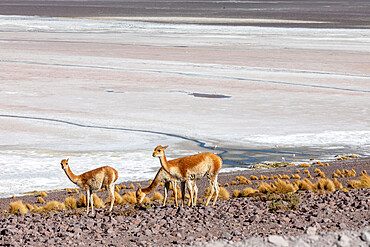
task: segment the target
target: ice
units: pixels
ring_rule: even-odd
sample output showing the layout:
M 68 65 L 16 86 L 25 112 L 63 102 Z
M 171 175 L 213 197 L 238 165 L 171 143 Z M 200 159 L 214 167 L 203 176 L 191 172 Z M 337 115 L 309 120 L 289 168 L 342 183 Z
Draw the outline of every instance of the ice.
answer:
M 370 31 L 366 29 L 271 28 L 240 26 L 173 24 L 95 18 L 76 19 L 10 16 L 0 16 L 0 137 L 0 196 L 9 196 L 35 190 L 48 190 L 74 187 L 60 167 L 60 159 L 69 158 L 72 171 L 78 174 L 103 165 L 110 165 L 119 171 L 119 182 L 152 179 L 160 166 L 159 161 L 150 155 L 157 145 L 169 145 L 167 152 L 168 160 L 205 151 L 221 154 L 225 162 L 222 172 L 246 168 L 251 164 L 267 161 L 305 161 L 311 158 L 332 159 L 338 154 L 357 154 L 362 157 L 370 155 L 370 70 Z

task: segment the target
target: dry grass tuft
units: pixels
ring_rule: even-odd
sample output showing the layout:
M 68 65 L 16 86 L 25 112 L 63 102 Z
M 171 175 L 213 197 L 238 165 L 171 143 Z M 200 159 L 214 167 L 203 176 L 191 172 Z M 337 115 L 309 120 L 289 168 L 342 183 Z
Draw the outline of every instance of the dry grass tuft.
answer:
M 227 183 L 223 186 L 225 187 L 229 187 L 229 184 Z
M 87 206 L 87 202 L 86 197 L 85 195 L 81 193 L 80 196 L 80 197 L 77 203 L 77 207 L 85 207 Z
M 242 176 L 241 175 L 239 182 L 239 184 L 251 184 L 252 182 L 246 178 Z
M 47 197 L 47 192 L 45 191 L 41 191 L 40 196 L 43 197 Z
M 75 188 L 74 191 L 74 193 L 78 194 L 79 192 L 77 188 Z
M 67 199 L 66 197 L 64 204 L 67 209 L 69 209 L 73 210 L 77 208 L 77 202 L 75 197 L 68 197 Z
M 320 190 L 324 190 L 332 192 L 336 190 L 334 183 L 329 179 L 323 179 L 321 177 L 315 185 L 314 188 Z
M 38 198 L 37 202 L 41 204 L 45 203 L 45 201 L 42 197 L 38 197 Z
M 298 166 L 302 167 L 311 167 L 311 165 L 307 163 L 303 163 Z
M 47 211 L 62 211 L 66 209 L 66 208 L 65 204 L 57 201 L 51 201 L 49 202 L 44 206 L 44 210 Z
M 24 214 L 28 212 L 28 208 L 23 204 L 21 200 L 15 202 L 13 202 L 9 204 L 9 213 L 12 214 Z
M 70 194 L 72 193 L 72 190 L 71 189 L 67 189 L 67 193 Z
M 102 208 L 104 207 L 104 203 L 102 199 L 100 198 L 95 194 L 93 194 L 93 201 L 94 207 L 98 208 Z
M 233 195 L 231 196 L 235 197 L 239 197 L 240 195 L 240 191 L 239 190 L 234 190 L 233 193 Z
M 321 178 L 326 178 L 326 176 L 324 172 L 321 171 L 318 173 Z
M 152 197 L 152 201 L 161 201 L 159 202 L 163 201 L 164 198 L 162 194 L 158 192 L 155 192 Z
M 218 198 L 224 200 L 228 200 L 230 198 L 230 194 L 229 194 L 228 190 L 224 189 L 226 188 L 221 187 L 219 193 Z
M 121 204 L 123 203 L 123 199 L 121 195 L 117 192 L 115 190 L 114 195 L 115 198 L 114 199 L 114 204 Z M 106 204 L 111 202 L 111 198 L 108 198 L 106 202 Z
M 297 170 L 297 174 L 300 174 L 302 172 L 299 170 Z
M 318 168 L 315 168 L 314 172 L 316 173 L 320 173 L 322 171 Z
M 306 178 L 302 180 L 298 180 L 297 179 L 296 184 L 300 190 L 310 191 L 314 190 L 314 186 L 311 181 Z
M 251 175 L 250 178 L 252 180 L 258 180 L 258 177 L 257 177 L 253 175 Z
M 127 189 L 127 186 L 126 185 L 122 185 L 121 188 L 122 189 Z
M 296 191 L 296 190 L 293 184 L 287 182 L 279 179 L 276 182 L 275 180 L 276 192 L 279 193 L 285 194 L 288 193 L 292 193 Z
M 332 178 L 338 178 L 340 176 L 336 173 L 333 173 Z
M 362 174 L 361 177 L 361 181 L 360 179 L 363 188 L 370 188 L 370 176 L 369 176 L 366 174 Z
M 258 191 L 252 188 L 248 187 L 244 189 L 241 191 L 241 192 L 240 196 L 245 197 L 246 197 L 257 192 Z
M 119 185 L 115 185 L 115 191 L 119 192 L 120 190 L 120 186 Z
M 290 179 L 290 177 L 289 176 L 284 174 L 282 177 L 282 179 Z
M 333 181 L 334 185 L 336 189 L 342 189 L 343 187 L 343 185 L 335 178 Z
M 34 208 L 31 204 L 27 203 L 25 204 L 27 205 L 25 205 L 28 210 L 33 210 Z
M 270 185 L 264 182 L 263 182 L 259 185 L 258 189 L 260 193 L 271 193 L 275 192 L 276 189 Z
M 136 197 L 136 193 L 131 191 L 132 192 L 126 192 L 122 197 L 123 201 L 121 202 L 124 204 L 136 204 L 137 202 Z
M 352 177 L 356 176 L 356 171 L 352 169 L 351 171 L 346 171 L 346 176 L 348 177 Z
M 130 189 L 135 189 L 134 185 L 132 183 L 129 188 Z
M 231 181 L 231 185 L 237 185 L 237 182 L 235 181 Z
M 291 178 L 294 179 L 300 179 L 301 178 L 299 174 L 294 174 L 296 175 L 292 174 Z
M 260 180 L 267 180 L 269 178 L 267 176 L 263 175 L 261 175 L 260 178 Z

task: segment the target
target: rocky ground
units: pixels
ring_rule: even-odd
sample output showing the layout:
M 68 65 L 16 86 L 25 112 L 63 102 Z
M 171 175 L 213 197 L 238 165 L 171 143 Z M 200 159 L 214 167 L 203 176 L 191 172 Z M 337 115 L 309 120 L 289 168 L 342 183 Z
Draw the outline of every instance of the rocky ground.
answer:
M 57 212 L 31 213 L 16 215 L 4 213 L 0 216 L 0 245 L 11 246 L 59 246 L 64 245 L 75 246 L 80 245 L 127 246 L 166 246 L 170 245 L 223 246 L 229 245 L 240 246 L 247 244 L 255 246 L 370 246 L 369 220 L 370 189 L 352 189 L 332 192 L 318 191 L 299 191 L 291 195 L 267 195 L 258 193 L 253 196 L 219 200 L 214 207 L 205 206 L 200 202 L 197 207 L 175 207 L 171 202 L 163 208 L 160 202 L 145 206 L 116 205 L 112 213 L 107 213 L 105 209 L 97 209 L 95 215 L 86 215 L 82 209 Z M 257 187 L 261 180 L 253 180 L 251 185 L 231 185 L 231 181 L 236 180 L 236 176 L 268 176 L 280 174 L 295 174 L 299 169 L 301 176 L 307 168 L 313 177 L 314 183 L 318 178 L 314 171 L 317 167 L 329 177 L 337 170 L 347 169 L 356 171 L 356 175 L 352 177 L 337 178 L 346 189 L 349 180 L 359 179 L 363 170 L 369 171 L 370 159 L 354 159 L 354 160 L 330 162 L 329 166 L 294 167 L 290 166 L 273 169 L 255 170 L 221 174 L 219 180 L 221 185 L 230 184 L 225 188 L 231 195 L 235 189 L 241 190 L 246 187 Z M 10 202 L 19 200 L 37 206 L 37 196 L 29 195 L 25 197 L 0 199 L 0 207 L 2 211 L 7 210 Z M 46 201 L 57 200 L 62 202 L 70 195 L 65 191 L 50 193 L 44 198 Z M 206 181 L 200 181 L 198 185 L 200 189 L 200 195 L 204 194 Z M 122 190 L 118 193 L 123 194 L 127 190 Z M 104 198 L 105 193 L 98 195 Z

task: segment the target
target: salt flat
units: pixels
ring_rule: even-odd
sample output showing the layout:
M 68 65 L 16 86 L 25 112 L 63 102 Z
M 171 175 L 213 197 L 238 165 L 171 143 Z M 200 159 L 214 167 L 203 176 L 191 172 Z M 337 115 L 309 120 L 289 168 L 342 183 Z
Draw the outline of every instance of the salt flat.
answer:
M 102 165 L 113 165 L 121 175 L 119 181 L 126 181 L 152 178 L 161 164 L 150 155 L 156 145 L 169 145 L 168 158 L 208 151 L 222 153 L 226 163 L 224 171 L 235 168 L 235 162 L 248 163 L 286 159 L 293 160 L 293 153 L 300 162 L 313 156 L 317 158 L 333 158 L 335 154 L 356 153 L 363 156 L 370 155 L 370 49 L 370 30 L 364 29 L 271 28 L 261 27 L 151 23 L 120 20 L 55 18 L 9 16 L 0 16 L 0 134 L 2 138 L 0 145 L 0 188 L 4 196 L 36 189 L 53 189 L 71 186 L 58 164 L 62 158 L 70 157 L 72 170 L 77 173 Z M 14 182 L 15 170 L 18 175 Z

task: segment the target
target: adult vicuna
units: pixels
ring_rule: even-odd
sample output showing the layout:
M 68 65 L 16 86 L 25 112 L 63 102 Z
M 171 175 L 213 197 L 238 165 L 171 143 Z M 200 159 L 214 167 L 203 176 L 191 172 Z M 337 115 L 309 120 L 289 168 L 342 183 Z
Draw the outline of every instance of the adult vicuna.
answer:
M 150 194 L 152 192 L 159 186 L 160 182 L 164 182 L 165 187 L 163 203 L 163 206 L 165 206 L 167 199 L 168 193 L 170 186 L 171 182 L 172 184 L 175 200 L 175 205 L 178 206 L 177 193 L 177 182 L 169 173 L 165 171 L 163 167 L 161 167 L 157 173 L 154 179 L 150 185 L 146 188 L 143 188 L 139 187 L 136 192 L 136 196 L 137 200 L 138 203 L 142 203 L 146 195 Z M 182 201 L 182 205 L 183 207 L 185 196 L 185 182 L 180 180 L 181 184 Z M 189 199 L 189 203 L 188 205 L 190 206 L 191 201 Z M 195 184 L 195 191 L 197 191 L 197 188 Z
M 63 169 L 70 180 L 82 189 L 86 190 L 87 204 L 87 215 L 89 212 L 89 201 L 91 205 L 92 214 L 94 214 L 93 203 L 93 191 L 99 190 L 105 188 L 108 192 L 111 198 L 111 203 L 109 211 L 111 211 L 113 207 L 113 204 L 115 200 L 114 193 L 114 184 L 118 177 L 118 172 L 114 168 L 107 166 L 100 167 L 90 171 L 84 173 L 80 175 L 73 174 L 70 168 L 68 163 L 69 159 L 63 159 L 61 162 L 62 169 Z
M 210 153 L 202 153 L 190 156 L 188 156 L 168 161 L 167 161 L 164 150 L 169 146 L 157 146 L 154 150 L 153 157 L 159 157 L 162 167 L 175 179 L 181 181 L 185 181 L 188 188 L 190 192 L 190 199 L 192 203 L 192 207 L 196 205 L 196 194 L 194 197 L 194 189 L 195 181 L 203 177 L 203 176 L 207 176 L 210 188 L 210 194 L 207 200 L 205 205 L 207 206 L 213 195 L 215 192 L 215 197 L 212 205 L 215 204 L 218 197 L 219 192 L 219 188 L 217 180 L 218 174 L 222 166 L 222 159 L 218 155 Z

